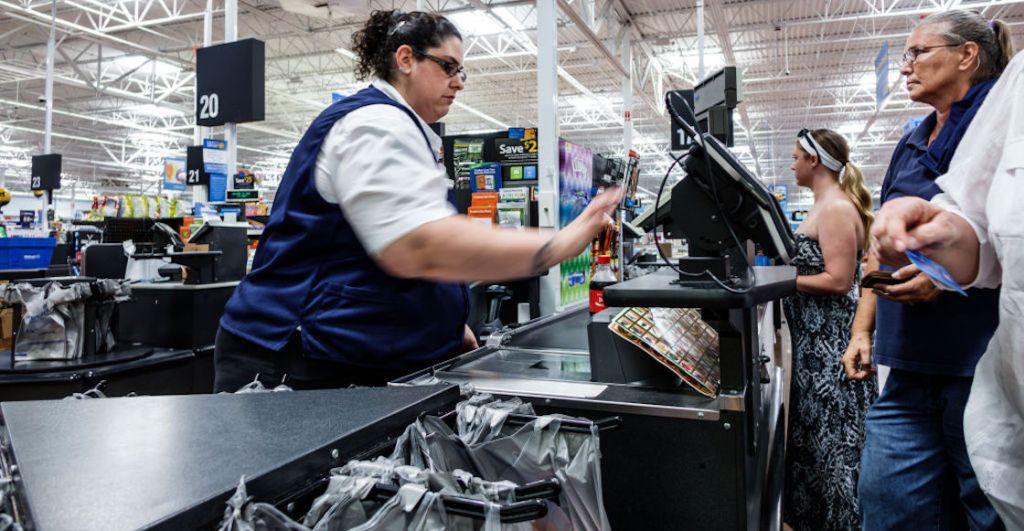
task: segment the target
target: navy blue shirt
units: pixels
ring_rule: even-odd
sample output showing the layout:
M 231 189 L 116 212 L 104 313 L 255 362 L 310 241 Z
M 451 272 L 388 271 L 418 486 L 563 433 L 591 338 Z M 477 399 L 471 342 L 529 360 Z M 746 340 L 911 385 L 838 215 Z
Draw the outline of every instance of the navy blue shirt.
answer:
M 928 303 L 904 304 L 878 298 L 876 315 L 875 362 L 897 369 L 929 374 L 952 376 L 973 376 L 977 362 L 986 349 L 998 323 L 998 289 L 969 289 L 967 298 L 953 292 L 944 292 L 935 300 Z M 881 203 L 903 196 L 917 196 L 928 200 L 942 191 L 933 181 L 948 168 L 948 163 L 970 121 L 995 81 L 977 83 L 960 102 L 955 103 L 940 135 L 929 147 L 928 139 L 936 123 L 935 113 L 931 114 L 915 129 L 903 137 L 896 148 L 882 185 Z M 882 270 L 892 270 L 896 268 L 883 265 Z

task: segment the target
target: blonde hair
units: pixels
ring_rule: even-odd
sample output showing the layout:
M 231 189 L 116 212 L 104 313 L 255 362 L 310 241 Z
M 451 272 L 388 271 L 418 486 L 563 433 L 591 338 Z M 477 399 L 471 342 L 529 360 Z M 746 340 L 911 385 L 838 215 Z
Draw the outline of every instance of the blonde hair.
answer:
M 839 184 L 841 189 L 849 198 L 857 210 L 864 228 L 865 240 L 865 250 L 867 247 L 867 237 L 874 219 L 871 194 L 865 183 L 863 173 L 854 163 L 850 162 L 850 149 L 848 143 L 842 135 L 830 129 L 816 129 L 810 133 L 817 144 L 836 160 L 842 162 L 844 166 Z

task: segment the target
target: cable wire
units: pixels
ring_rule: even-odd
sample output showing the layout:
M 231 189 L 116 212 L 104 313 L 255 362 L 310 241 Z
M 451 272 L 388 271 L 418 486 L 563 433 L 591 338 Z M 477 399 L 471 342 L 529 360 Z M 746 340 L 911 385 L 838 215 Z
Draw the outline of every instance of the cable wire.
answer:
M 714 273 L 707 269 L 699 273 L 695 273 L 685 272 L 680 269 L 667 258 L 660 245 L 656 243 L 656 248 L 660 257 L 666 265 L 682 277 L 699 277 L 706 276 L 716 283 L 718 286 L 727 291 L 736 294 L 745 294 L 751 291 L 753 285 L 740 289 L 730 286 L 724 281 L 718 278 Z M 665 185 L 672 171 L 676 165 L 682 166 L 681 157 L 673 157 L 673 162 L 669 167 L 661 181 L 655 203 L 655 218 L 657 215 L 657 210 L 660 204 Z M 718 205 L 719 212 L 730 231 L 735 241 L 739 241 Z M 753 278 L 754 272 L 745 256 L 743 257 Z M 657 237 L 657 224 L 655 227 L 655 234 Z M 717 205 L 717 192 L 714 199 Z M 662 234 L 664 237 L 664 230 Z

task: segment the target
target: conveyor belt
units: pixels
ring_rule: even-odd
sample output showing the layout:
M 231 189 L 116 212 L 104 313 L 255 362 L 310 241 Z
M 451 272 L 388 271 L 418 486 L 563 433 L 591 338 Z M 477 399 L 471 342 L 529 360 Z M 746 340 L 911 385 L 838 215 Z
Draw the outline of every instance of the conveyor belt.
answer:
M 388 441 L 419 415 L 452 407 L 458 399 L 457 387 L 447 386 L 398 388 L 373 388 L 253 394 L 118 398 L 89 400 L 16 402 L 1 404 L 13 457 L 21 478 L 17 485 L 19 503 L 27 508 L 35 529 L 42 531 L 77 529 L 127 530 L 132 529 L 192 529 L 216 524 L 224 510 L 224 502 L 245 475 L 250 494 L 265 499 L 285 494 L 362 452 Z
M 588 351 L 587 326 L 590 319 L 589 311 L 584 307 L 569 313 L 543 326 L 516 332 L 510 340 L 509 345 L 514 347 L 525 348 L 570 350 Z

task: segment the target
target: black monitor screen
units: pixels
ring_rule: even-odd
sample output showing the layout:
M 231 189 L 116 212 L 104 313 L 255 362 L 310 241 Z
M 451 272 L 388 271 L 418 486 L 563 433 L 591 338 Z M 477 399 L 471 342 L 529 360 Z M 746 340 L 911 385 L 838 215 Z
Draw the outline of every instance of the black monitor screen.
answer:
M 684 195 L 688 190 L 701 189 L 717 203 L 716 211 L 722 212 L 729 225 L 739 238 L 750 239 L 762 246 L 766 254 L 788 264 L 796 254 L 796 244 L 792 230 L 780 206 L 761 181 L 755 176 L 717 139 L 710 134 L 695 132 L 679 114 L 679 110 L 692 116 L 692 110 L 685 101 L 673 101 L 667 98 L 666 103 L 675 122 L 694 139 L 701 139 L 691 149 L 684 164 L 688 179 L 693 178 L 698 184 L 694 187 L 677 185 L 672 202 L 677 203 L 676 197 Z M 720 231 L 719 223 L 713 223 L 681 204 L 672 207 L 674 221 L 682 225 L 684 219 L 697 226 L 680 227 L 695 244 L 721 248 L 732 244 L 723 240 L 720 233 L 713 238 L 700 238 L 702 230 Z M 681 198 L 680 203 L 690 203 L 693 198 Z

